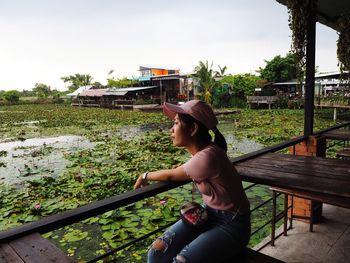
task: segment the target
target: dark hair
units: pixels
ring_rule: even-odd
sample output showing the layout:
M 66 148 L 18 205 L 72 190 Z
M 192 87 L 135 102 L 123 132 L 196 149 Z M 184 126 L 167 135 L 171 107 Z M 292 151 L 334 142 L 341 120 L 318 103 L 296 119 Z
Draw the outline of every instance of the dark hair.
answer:
M 208 145 L 212 140 L 212 138 L 210 134 L 209 135 L 209 130 L 200 122 L 188 114 L 183 114 L 179 113 L 178 115 L 180 120 L 190 127 L 193 123 L 197 123 L 198 127 L 197 137 L 199 142 L 204 145 Z M 221 148 L 226 152 L 227 152 L 227 144 L 225 138 L 217 128 L 218 127 L 215 127 L 211 130 L 213 131 L 215 136 L 214 141 L 215 144 Z

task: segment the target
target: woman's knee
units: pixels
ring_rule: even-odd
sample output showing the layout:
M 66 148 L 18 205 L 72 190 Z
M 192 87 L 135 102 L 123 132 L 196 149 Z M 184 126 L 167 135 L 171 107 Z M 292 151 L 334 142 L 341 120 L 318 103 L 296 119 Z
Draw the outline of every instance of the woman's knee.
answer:
M 150 251 L 154 252 L 158 252 L 165 253 L 171 244 L 175 235 L 176 234 L 172 231 L 171 230 L 167 230 L 164 234 L 156 239 L 152 244 L 150 248 Z
M 186 263 L 186 258 L 183 256 L 179 254 L 179 255 L 176 256 L 174 262 L 175 263 Z

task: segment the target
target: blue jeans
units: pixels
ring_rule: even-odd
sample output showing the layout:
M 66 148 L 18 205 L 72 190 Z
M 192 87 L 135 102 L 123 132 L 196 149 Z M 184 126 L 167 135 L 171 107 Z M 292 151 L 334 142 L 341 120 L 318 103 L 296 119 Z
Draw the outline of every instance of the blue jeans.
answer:
M 180 220 L 172 226 L 158 239 L 163 241 L 163 249 L 151 247 L 148 252 L 148 263 L 170 263 L 183 262 L 190 263 L 221 262 L 223 263 L 241 254 L 244 250 L 250 239 L 250 214 L 234 216 L 231 212 L 216 210 L 207 207 L 209 218 L 208 224 L 203 229 L 195 229 L 190 227 Z

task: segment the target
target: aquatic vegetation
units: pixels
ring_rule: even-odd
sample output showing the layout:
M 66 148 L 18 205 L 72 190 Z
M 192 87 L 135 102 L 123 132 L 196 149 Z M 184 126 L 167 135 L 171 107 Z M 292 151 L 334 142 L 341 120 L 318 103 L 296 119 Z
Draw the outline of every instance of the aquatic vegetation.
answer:
M 0 182 L 0 230 L 8 229 L 99 200 L 131 190 L 137 176 L 145 171 L 172 167 L 184 162 L 190 157 L 185 151 L 173 147 L 169 138 L 168 131 L 164 131 L 158 127 L 170 127 L 170 121 L 164 118 L 161 113 L 146 113 L 85 108 L 73 108 L 61 105 L 20 105 L 8 107 L 0 107 L 0 141 L 23 139 L 53 135 L 61 135 L 74 134 L 83 135 L 96 143 L 94 147 L 65 152 L 65 158 L 69 163 L 62 174 L 55 178 L 47 176 L 41 179 L 27 181 L 25 187 L 17 188 Z M 192 199 L 192 189 L 190 184 L 133 204 L 49 233 L 44 235 L 74 258 L 91 258 L 102 254 L 109 250 L 176 220 L 178 216 L 179 207 L 183 201 Z M 302 110 L 242 110 L 239 114 L 227 115 L 220 118 L 225 136 L 232 135 L 238 138 L 251 139 L 265 145 L 271 145 L 301 134 L 303 127 L 303 119 Z M 141 262 L 153 237 L 125 251 L 120 251 L 115 256 L 123 262 Z M 270 190 L 266 187 L 254 187 L 247 191 L 252 207 L 270 197 Z M 257 229 L 271 214 L 268 206 L 253 212 L 253 229 Z M 48 146 L 29 150 L 28 155 L 32 158 L 41 158 L 50 154 L 54 150 Z M 152 125 L 152 132 L 143 132 L 135 136 L 129 125 Z M 315 118 L 316 130 L 332 125 L 332 120 Z M 269 228 L 251 239 L 251 245 L 255 244 L 268 234 Z M 0 153 L 0 167 L 5 164 L 1 164 L 1 158 L 5 158 L 8 153 L 4 151 Z M 28 166 L 28 172 L 35 172 L 35 167 Z

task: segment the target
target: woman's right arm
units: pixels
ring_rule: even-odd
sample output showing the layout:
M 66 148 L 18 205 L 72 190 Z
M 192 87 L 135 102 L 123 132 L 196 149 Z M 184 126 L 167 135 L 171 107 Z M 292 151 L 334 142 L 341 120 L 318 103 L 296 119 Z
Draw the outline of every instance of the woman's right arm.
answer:
M 148 172 L 146 181 L 141 174 L 135 183 L 134 188 L 135 189 L 139 188 L 143 186 L 147 185 L 147 181 L 187 181 L 191 180 L 189 176 L 185 173 L 183 166 L 183 165 L 177 167 L 172 169 L 168 169 L 151 172 Z

